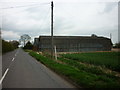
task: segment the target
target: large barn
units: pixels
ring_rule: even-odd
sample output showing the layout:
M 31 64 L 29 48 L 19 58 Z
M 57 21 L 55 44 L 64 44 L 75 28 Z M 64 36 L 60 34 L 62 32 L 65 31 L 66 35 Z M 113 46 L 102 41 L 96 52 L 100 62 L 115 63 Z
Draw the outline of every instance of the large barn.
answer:
M 112 47 L 112 44 L 111 39 L 105 37 L 89 36 L 54 36 L 53 39 L 54 42 L 53 42 L 56 47 L 58 53 L 59 52 L 81 52 L 96 51 L 110 51 Z M 35 47 L 40 51 L 50 51 L 51 49 L 51 36 L 39 36 L 39 38 L 35 38 L 34 43 L 34 47 Z

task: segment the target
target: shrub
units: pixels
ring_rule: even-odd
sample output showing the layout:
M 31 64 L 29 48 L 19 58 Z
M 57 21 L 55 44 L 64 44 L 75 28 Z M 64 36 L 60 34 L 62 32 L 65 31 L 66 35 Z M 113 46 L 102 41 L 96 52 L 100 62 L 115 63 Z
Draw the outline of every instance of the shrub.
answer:
M 5 53 L 11 51 L 15 49 L 13 45 L 11 43 L 4 40 L 2 40 L 2 53 Z
M 23 49 L 28 49 L 32 50 L 33 48 L 33 46 L 29 40 L 26 45 L 25 45 Z

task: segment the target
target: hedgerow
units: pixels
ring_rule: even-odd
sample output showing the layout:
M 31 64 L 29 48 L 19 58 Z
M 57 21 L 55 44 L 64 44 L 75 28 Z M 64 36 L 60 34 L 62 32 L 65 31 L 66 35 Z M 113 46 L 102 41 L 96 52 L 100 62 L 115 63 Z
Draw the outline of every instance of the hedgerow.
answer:
M 2 41 L 2 53 L 5 53 L 13 50 L 17 48 L 13 43 L 3 40 Z

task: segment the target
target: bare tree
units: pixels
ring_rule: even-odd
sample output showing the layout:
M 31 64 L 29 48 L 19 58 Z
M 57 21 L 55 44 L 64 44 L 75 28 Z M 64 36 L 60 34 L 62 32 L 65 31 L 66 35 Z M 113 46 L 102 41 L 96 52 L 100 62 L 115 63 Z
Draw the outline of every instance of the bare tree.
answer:
M 31 37 L 29 35 L 25 34 L 23 34 L 20 38 L 20 40 L 18 41 L 23 42 L 24 46 L 25 46 L 27 42 L 31 40 Z

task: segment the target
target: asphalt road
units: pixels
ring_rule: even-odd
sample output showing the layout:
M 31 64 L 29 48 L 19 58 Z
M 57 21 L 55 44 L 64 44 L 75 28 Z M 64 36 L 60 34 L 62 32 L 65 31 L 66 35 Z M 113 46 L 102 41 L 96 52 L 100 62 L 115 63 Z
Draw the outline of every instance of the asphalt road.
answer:
M 2 65 L 3 63 L 3 68 L 2 70 L 4 78 L 2 82 L 3 89 L 4 88 L 75 88 L 75 87 L 66 81 L 58 75 L 39 62 L 37 61 L 32 57 L 25 52 L 21 49 L 20 48 L 16 50 L 8 53 L 4 55 L 3 56 L 3 60 Z

